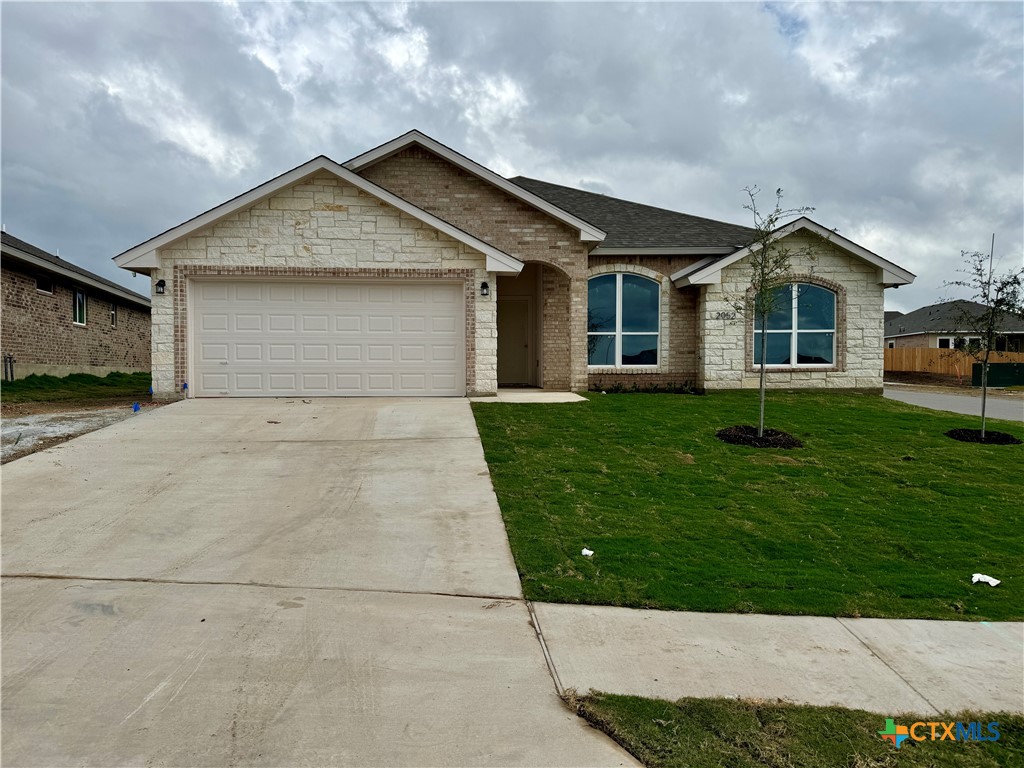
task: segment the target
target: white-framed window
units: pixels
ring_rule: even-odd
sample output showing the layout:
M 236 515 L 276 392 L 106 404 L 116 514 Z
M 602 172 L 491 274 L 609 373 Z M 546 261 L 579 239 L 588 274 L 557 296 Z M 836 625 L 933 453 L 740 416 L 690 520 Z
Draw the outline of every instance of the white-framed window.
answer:
M 812 284 L 795 283 L 777 287 L 775 294 L 775 310 L 767 318 L 766 329 L 762 330 L 760 318 L 755 318 L 753 337 L 755 367 L 761 364 L 761 334 L 767 333 L 766 367 L 829 367 L 836 365 L 836 313 L 837 297 L 833 291 Z
M 588 282 L 588 365 L 598 367 L 655 367 L 659 364 L 660 344 L 660 283 L 644 276 L 628 273 L 609 273 L 590 278 Z
M 54 284 L 51 277 L 40 275 L 36 277 L 36 290 L 39 292 L 52 295 L 54 291 Z
M 117 307 L 116 303 L 110 302 L 110 322 L 111 328 L 117 328 Z
M 981 342 L 981 338 L 975 336 L 971 337 L 957 336 L 938 337 L 937 344 L 939 349 L 961 349 L 980 346 Z
M 87 303 L 86 295 L 84 289 L 78 288 L 74 288 L 73 313 L 73 324 L 78 325 L 86 325 Z
M 887 346 L 890 350 L 895 348 L 895 343 L 894 341 L 891 341 L 887 342 Z

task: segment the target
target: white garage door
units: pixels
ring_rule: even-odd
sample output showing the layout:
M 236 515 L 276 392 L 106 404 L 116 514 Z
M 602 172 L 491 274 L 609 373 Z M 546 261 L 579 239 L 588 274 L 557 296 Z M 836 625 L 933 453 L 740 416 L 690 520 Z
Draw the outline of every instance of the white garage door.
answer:
M 197 281 L 192 285 L 193 369 L 193 393 L 197 396 L 463 396 L 465 391 L 463 286 L 432 282 L 295 282 Z

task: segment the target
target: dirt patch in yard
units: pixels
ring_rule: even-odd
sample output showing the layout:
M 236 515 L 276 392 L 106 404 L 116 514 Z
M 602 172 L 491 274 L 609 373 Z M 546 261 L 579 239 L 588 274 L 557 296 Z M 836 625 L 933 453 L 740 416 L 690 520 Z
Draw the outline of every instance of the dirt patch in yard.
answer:
M 135 415 L 132 406 L 135 401 L 117 398 L 114 405 L 92 401 L 83 404 L 64 402 L 56 403 L 34 402 L 9 404 L 4 408 L 0 425 L 0 463 L 5 463 L 60 444 L 75 437 L 106 427 Z M 160 403 L 139 403 L 141 412 L 158 407 Z
M 76 412 L 123 407 L 131 407 L 134 402 L 139 402 L 141 407 L 148 408 L 155 407 L 163 403 L 143 402 L 137 397 L 113 397 L 104 399 L 97 399 L 93 398 L 80 400 L 48 401 L 10 402 L 4 400 L 0 402 L 0 416 L 4 418 L 46 414 Z
M 762 448 L 773 448 L 790 449 L 803 447 L 801 441 L 786 432 L 772 429 L 764 429 L 762 434 L 759 438 L 757 427 L 746 425 L 723 428 L 715 434 L 721 440 L 731 444 Z
M 993 445 L 1016 445 L 1023 444 L 1021 440 L 1010 434 L 998 431 L 986 430 L 984 439 L 980 429 L 971 429 L 959 428 L 946 431 L 945 435 L 951 438 L 962 442 L 992 444 Z
M 938 374 L 921 372 L 899 372 L 885 371 L 884 376 L 884 383 L 913 384 L 949 388 L 970 390 L 974 389 L 971 385 L 971 376 L 969 370 L 963 378 L 955 375 Z

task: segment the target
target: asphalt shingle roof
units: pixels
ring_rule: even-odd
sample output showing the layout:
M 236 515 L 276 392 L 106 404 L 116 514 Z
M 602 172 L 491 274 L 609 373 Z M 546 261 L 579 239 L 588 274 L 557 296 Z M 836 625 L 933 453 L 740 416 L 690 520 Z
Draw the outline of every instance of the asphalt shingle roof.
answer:
M 599 245 L 604 248 L 740 247 L 750 244 L 756 231 L 747 227 L 690 215 L 521 176 L 516 176 L 508 180 L 606 232 L 608 237 Z
M 6 232 L 1 232 L 0 237 L 2 244 L 22 251 L 63 269 L 79 274 L 92 280 L 118 290 L 120 292 L 129 294 L 150 305 L 149 297 L 142 295 L 87 270 L 15 237 Z
M 924 333 L 947 333 L 969 331 L 962 321 L 962 315 L 965 311 L 974 316 L 980 316 L 985 310 L 984 306 L 976 302 L 963 300 L 955 300 L 925 307 L 885 320 L 885 337 L 901 335 Z M 1007 317 L 998 330 L 1004 333 L 1024 333 L 1024 318 L 1016 317 Z

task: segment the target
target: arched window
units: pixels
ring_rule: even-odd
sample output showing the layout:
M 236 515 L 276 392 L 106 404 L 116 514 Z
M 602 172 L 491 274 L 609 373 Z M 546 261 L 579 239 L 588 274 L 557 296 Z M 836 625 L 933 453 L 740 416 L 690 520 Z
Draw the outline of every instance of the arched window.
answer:
M 807 283 L 797 283 L 778 287 L 775 292 L 774 309 L 768 317 L 763 330 L 759 316 L 755 316 L 753 337 L 754 365 L 761 365 L 761 334 L 767 332 L 766 365 L 770 367 L 797 367 L 834 366 L 836 362 L 836 294 L 825 288 Z
M 618 273 L 601 275 L 588 279 L 588 362 L 590 366 L 631 367 L 657 366 L 659 359 L 660 315 L 660 284 L 656 281 L 639 275 Z

